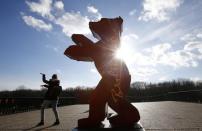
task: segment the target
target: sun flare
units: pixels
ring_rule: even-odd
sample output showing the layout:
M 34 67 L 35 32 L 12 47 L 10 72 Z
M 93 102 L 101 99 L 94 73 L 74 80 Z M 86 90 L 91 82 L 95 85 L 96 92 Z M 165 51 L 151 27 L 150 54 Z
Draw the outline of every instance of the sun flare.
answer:
M 123 59 L 126 58 L 126 51 L 123 50 L 123 48 L 119 48 L 116 52 L 115 57 L 119 59 Z
M 127 44 L 122 43 L 120 48 L 116 51 L 115 56 L 115 58 L 120 59 L 126 62 L 127 63 L 131 63 L 133 61 L 132 54 L 133 53 L 131 48 L 128 46 L 127 45 Z

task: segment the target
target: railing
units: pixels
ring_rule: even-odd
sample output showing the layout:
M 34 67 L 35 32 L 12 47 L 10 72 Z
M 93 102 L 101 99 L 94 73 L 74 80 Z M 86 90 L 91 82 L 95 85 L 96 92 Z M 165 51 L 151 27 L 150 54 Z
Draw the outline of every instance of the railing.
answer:
M 12 97 L 2 98 L 0 96 L 0 115 L 4 115 L 16 113 L 21 112 L 25 112 L 33 110 L 40 109 L 41 103 L 42 105 L 43 98 L 39 97 L 26 97 L 10 98 Z M 185 91 L 180 91 L 172 92 L 168 92 L 164 94 L 157 95 L 151 96 L 141 96 L 137 97 L 133 96 L 128 96 L 128 99 L 132 102 L 140 102 L 159 101 L 179 101 L 194 102 L 201 103 L 202 99 L 202 90 L 189 90 Z M 58 105 L 59 106 L 71 105 L 76 104 L 87 104 L 88 102 L 88 98 L 78 97 L 79 98 L 73 97 L 60 97 Z
M 43 99 L 44 98 L 38 97 L 22 97 L 14 98 L 9 97 L 5 98 L 0 98 L 0 115 L 4 115 L 16 113 L 23 112 L 25 112 L 33 110 L 40 109 Z M 77 99 L 74 97 L 61 97 L 59 100 L 58 106 L 71 105 L 72 105 L 77 103 Z
M 164 94 L 155 95 L 151 96 L 144 96 L 140 97 L 142 96 L 136 97 L 132 96 L 128 96 L 128 99 L 133 102 L 139 102 L 156 101 L 179 101 L 194 102 L 201 103 L 202 101 L 202 89 L 198 90 L 188 90 L 182 91 L 168 92 Z

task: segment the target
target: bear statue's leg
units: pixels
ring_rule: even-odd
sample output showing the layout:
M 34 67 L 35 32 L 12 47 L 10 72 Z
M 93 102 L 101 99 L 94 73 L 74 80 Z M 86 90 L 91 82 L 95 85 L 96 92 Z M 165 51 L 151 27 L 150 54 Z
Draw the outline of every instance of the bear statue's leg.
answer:
M 90 98 L 89 117 L 93 118 L 93 119 L 101 121 L 104 120 L 106 114 L 105 110 L 107 99 L 106 93 L 107 95 L 107 93 L 105 89 L 106 84 L 104 79 L 101 79 L 101 80 L 94 91 L 93 91 L 91 96 Z
M 116 102 L 115 100 L 114 102 L 114 98 L 113 100 L 112 95 L 109 95 L 108 99 L 108 103 L 111 108 L 117 113 L 117 115 L 110 118 L 109 119 L 110 123 L 114 126 L 132 126 L 132 125 L 140 120 L 140 116 L 138 110 L 129 102 L 125 99 L 126 94 L 128 89 L 130 85 L 130 77 L 126 77 L 122 79 L 121 83 L 121 87 L 124 96 L 122 97 L 118 97 Z
M 101 79 L 101 80 L 95 89 L 92 93 L 90 98 L 89 111 L 89 117 L 87 118 L 80 119 L 78 122 L 78 127 L 91 127 L 100 126 L 101 122 L 105 119 L 106 115 L 106 107 L 107 97 L 106 92 L 107 94 L 105 87 L 107 83 L 106 82 L 104 79 Z
M 129 126 L 133 125 L 139 121 L 140 120 L 140 116 L 138 111 L 134 106 L 124 99 L 121 99 L 116 102 L 118 103 L 109 102 L 109 106 L 116 112 L 117 112 L 117 115 L 109 118 L 110 123 L 114 126 Z

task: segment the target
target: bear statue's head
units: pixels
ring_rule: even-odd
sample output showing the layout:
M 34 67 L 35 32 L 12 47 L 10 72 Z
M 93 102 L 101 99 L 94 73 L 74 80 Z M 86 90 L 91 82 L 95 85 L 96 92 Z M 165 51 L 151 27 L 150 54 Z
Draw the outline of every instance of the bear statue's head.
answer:
M 96 22 L 89 22 L 89 27 L 94 37 L 98 39 L 98 40 L 102 40 L 108 42 L 105 44 L 111 44 L 116 43 L 113 45 L 119 46 L 120 42 L 120 38 L 122 31 L 122 27 L 123 19 L 120 17 L 116 17 L 118 18 L 109 19 L 111 18 L 103 18 L 100 20 Z

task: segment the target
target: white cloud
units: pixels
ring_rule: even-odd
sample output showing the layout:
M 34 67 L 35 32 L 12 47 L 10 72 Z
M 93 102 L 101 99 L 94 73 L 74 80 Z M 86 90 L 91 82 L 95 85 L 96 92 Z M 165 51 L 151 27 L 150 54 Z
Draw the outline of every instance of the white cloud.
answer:
M 54 3 L 54 7 L 59 10 L 64 10 L 64 5 L 62 1 L 57 1 Z
M 90 32 L 88 25 L 89 21 L 90 21 L 86 15 L 85 17 L 80 14 L 80 12 L 74 13 L 73 11 L 72 13 L 66 12 L 65 14 L 58 18 L 55 22 L 56 24 L 61 26 L 62 28 L 63 34 L 64 32 L 67 36 L 71 36 L 73 33 L 84 34 L 89 34 Z
M 181 40 L 186 41 L 192 41 L 196 39 L 195 35 L 193 34 L 187 33 L 189 34 L 186 34 L 180 38 Z
M 31 16 L 22 16 L 22 17 L 24 21 L 27 25 L 32 27 L 38 30 L 39 32 L 41 30 L 48 31 L 52 30 L 52 25 L 50 24 L 45 23 L 43 20 L 38 19 Z
M 87 6 L 87 9 L 89 13 L 94 13 L 94 14 L 98 13 L 98 9 L 97 9 L 93 6 Z
M 58 47 L 51 45 L 47 45 L 49 44 L 45 45 L 45 47 L 52 50 L 57 53 L 59 52 L 59 47 Z
M 164 25 L 166 26 L 161 26 L 149 32 L 144 34 L 144 38 L 142 39 L 140 39 L 139 43 L 141 44 L 145 44 L 150 43 L 155 40 L 161 38 L 165 39 L 170 40 L 178 39 L 179 35 L 182 32 L 180 32 L 175 29 L 179 27 L 180 24 L 181 26 L 181 20 L 177 20 L 175 21 L 169 22 L 169 24 Z
M 137 65 L 144 66 L 148 65 L 151 66 L 155 66 L 156 65 L 156 61 L 155 63 L 152 58 L 148 55 L 144 55 L 143 53 L 137 52 L 138 53 L 134 53 L 133 56 L 134 61 L 132 62 L 135 63 Z
M 197 82 L 197 81 L 201 81 L 202 79 L 199 77 L 191 77 L 190 80 Z
M 97 10 L 99 9 L 97 9 L 93 6 L 87 6 L 87 11 L 93 16 L 91 17 L 95 17 L 97 19 L 101 19 L 102 17 L 101 13 Z
M 132 33 L 130 34 L 129 34 L 122 36 L 121 40 L 124 42 L 126 41 L 126 42 L 134 40 L 137 40 L 139 38 L 137 34 Z
M 159 73 L 157 69 L 156 71 L 156 69 L 149 66 L 147 67 L 148 66 L 144 66 L 140 67 L 136 67 L 130 68 L 129 67 L 132 78 L 132 81 L 146 81 L 150 79 L 152 77 L 153 77 Z
M 129 14 L 131 16 L 132 16 L 136 13 L 136 9 L 134 9 L 130 11 Z
M 170 14 L 178 8 L 183 2 L 183 0 L 144 0 L 143 5 L 143 11 L 141 13 L 141 17 L 140 15 L 139 20 L 149 21 L 150 20 L 156 20 L 160 22 L 162 21 L 166 21 L 170 19 Z
M 200 41 L 190 41 L 192 42 L 188 42 L 184 47 L 185 50 L 191 50 L 198 49 L 202 49 L 202 42 Z
M 202 59 L 202 41 L 190 41 L 192 42 L 188 42 L 184 47 L 184 50 L 190 51 L 194 51 L 194 50 L 198 51 L 199 55 L 198 53 L 198 58 L 201 59 Z
M 200 33 L 198 34 L 197 35 L 198 38 L 202 38 L 202 33 Z
M 159 81 L 165 81 L 169 79 L 165 76 L 163 76 L 159 78 Z
M 150 48 L 144 49 L 142 53 L 134 53 L 134 59 L 135 59 L 134 63 L 138 64 L 136 65 L 141 65 L 156 66 L 157 64 L 160 65 L 170 66 L 175 68 L 184 67 L 194 67 L 198 66 L 198 60 L 202 58 L 201 57 L 189 51 L 184 49 L 172 51 L 171 48 L 172 47 L 171 44 L 165 43 L 166 44 L 162 44 L 156 45 Z
M 193 52 L 191 53 L 195 54 L 196 58 L 200 60 L 202 59 L 202 42 L 201 37 L 202 39 L 202 34 L 198 32 L 199 33 L 194 32 L 187 34 L 180 38 L 182 40 L 185 42 L 184 49 L 182 49 L 188 52 Z
M 178 51 L 168 52 L 160 57 L 157 61 L 157 63 L 170 66 L 177 68 L 182 67 L 194 67 L 198 66 L 198 64 L 196 60 L 195 59 L 195 55 L 189 52 L 182 50 L 176 50 Z
M 165 53 L 168 52 L 168 51 L 171 47 L 172 46 L 168 43 L 162 43 L 164 44 L 159 44 L 154 46 L 150 48 L 143 49 L 143 53 L 137 52 L 139 53 L 134 53 L 134 56 L 133 56 L 135 60 L 134 63 L 138 64 L 139 65 L 150 65 L 155 66 L 160 63 L 160 60 Z
M 186 44 L 184 46 L 184 50 L 187 51 L 191 52 L 195 54 L 197 59 L 202 59 L 202 41 L 201 37 L 202 39 L 202 34 L 198 32 L 199 33 L 194 32 L 187 34 L 182 37 L 181 38 L 182 41 L 183 39 Z
M 164 53 L 168 51 L 171 47 L 171 44 L 167 43 L 162 43 L 164 44 L 159 44 L 154 46 L 150 48 L 145 49 L 145 51 L 151 53 L 152 55 L 152 57 L 158 58 L 159 57 L 163 55 L 164 55 Z
M 99 13 L 98 9 L 97 9 L 93 6 L 87 6 L 87 10 L 89 14 L 88 16 L 82 16 L 80 12 L 76 12 L 70 11 L 72 12 L 66 12 L 64 9 L 64 4 L 62 0 L 52 1 L 54 0 L 40 0 L 36 2 L 30 1 L 26 1 L 26 3 L 28 6 L 31 12 L 33 12 L 41 16 L 46 20 L 61 27 L 62 28 L 62 32 L 66 34 L 68 37 L 72 35 L 74 33 L 85 34 L 89 34 L 90 32 L 89 26 L 88 25 L 89 21 L 95 19 L 99 19 L 102 17 L 101 13 Z M 52 29 L 52 27 L 49 23 L 48 26 L 49 27 Z
M 39 2 L 34 2 L 26 1 L 27 4 L 32 12 L 36 12 L 37 13 L 43 17 L 47 17 L 48 19 L 53 20 L 54 18 L 55 17 L 51 14 L 52 6 L 52 0 L 39 0 Z
M 60 75 L 62 74 L 62 71 L 59 69 L 56 69 L 57 74 L 61 74 Z
M 156 69 L 147 67 L 140 67 L 142 68 L 137 68 L 135 72 L 136 75 L 142 77 L 147 77 L 157 74 L 158 72 Z

